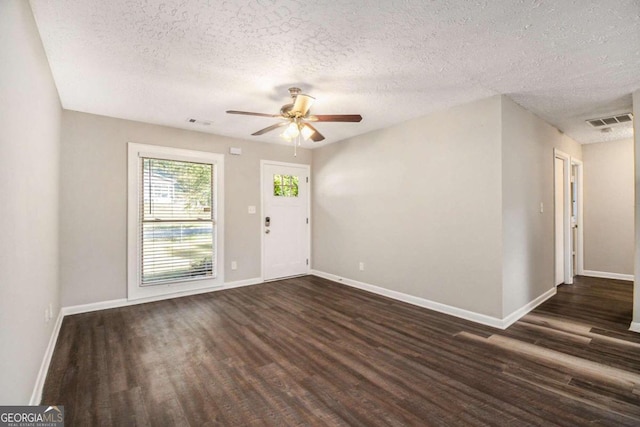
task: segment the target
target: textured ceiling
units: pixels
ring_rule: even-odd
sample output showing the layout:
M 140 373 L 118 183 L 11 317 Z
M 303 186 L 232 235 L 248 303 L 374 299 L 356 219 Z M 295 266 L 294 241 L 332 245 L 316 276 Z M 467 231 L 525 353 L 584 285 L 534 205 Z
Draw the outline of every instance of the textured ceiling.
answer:
M 610 134 L 591 129 L 584 119 L 631 111 L 631 92 L 640 88 L 640 1 L 636 0 L 430 0 L 317 1 L 271 0 L 224 1 L 188 0 L 31 0 L 32 7 L 63 105 L 67 109 L 268 142 L 281 142 L 277 131 L 255 138 L 250 133 L 274 123 L 275 119 L 224 114 L 229 109 L 275 113 L 289 100 L 287 87 L 297 86 L 318 99 L 311 111 L 317 114 L 362 114 L 362 123 L 320 123 L 316 126 L 326 137 L 324 144 L 385 127 L 447 107 L 503 93 L 583 144 L 632 136 L 631 126 L 617 127 Z M 189 117 L 212 122 L 209 126 L 186 123 Z

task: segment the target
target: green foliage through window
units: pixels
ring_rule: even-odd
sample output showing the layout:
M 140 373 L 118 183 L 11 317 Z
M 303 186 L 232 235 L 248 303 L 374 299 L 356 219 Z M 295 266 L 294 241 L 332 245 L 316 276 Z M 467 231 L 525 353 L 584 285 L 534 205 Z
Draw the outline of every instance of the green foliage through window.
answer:
M 298 176 L 288 175 L 284 175 L 276 174 L 273 179 L 274 191 L 274 196 L 285 197 L 298 197 L 298 190 L 299 180 Z

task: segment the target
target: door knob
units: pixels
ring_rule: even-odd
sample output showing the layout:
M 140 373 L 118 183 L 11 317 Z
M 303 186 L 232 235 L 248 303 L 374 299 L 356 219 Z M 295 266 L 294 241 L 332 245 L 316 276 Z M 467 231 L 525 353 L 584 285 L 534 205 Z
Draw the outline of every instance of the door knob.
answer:
M 266 234 L 269 234 L 270 232 L 269 228 L 268 230 L 267 228 L 265 231 Z

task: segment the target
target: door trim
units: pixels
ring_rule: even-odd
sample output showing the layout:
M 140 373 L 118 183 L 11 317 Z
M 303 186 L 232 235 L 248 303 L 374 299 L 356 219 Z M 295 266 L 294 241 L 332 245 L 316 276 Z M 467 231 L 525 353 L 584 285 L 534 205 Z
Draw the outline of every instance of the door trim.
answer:
M 311 166 L 308 164 L 283 162 L 260 159 L 260 226 L 259 230 L 260 234 L 261 256 L 261 276 L 264 282 L 265 272 L 265 242 L 263 228 L 262 224 L 265 217 L 264 196 L 264 169 L 265 165 L 281 166 L 302 168 L 306 170 L 307 175 L 309 178 L 307 193 L 307 215 L 309 219 L 309 223 L 307 229 L 307 239 L 308 243 L 307 252 L 307 256 L 309 260 L 306 270 L 306 274 L 310 274 L 312 262 L 311 259 L 311 250 L 312 244 L 311 239 L 312 235 L 311 230 L 312 223 L 311 200 Z
M 575 248 L 576 254 L 576 262 L 577 270 L 575 273 L 578 275 L 585 275 L 584 264 L 584 233 L 583 220 L 584 216 L 583 201 L 583 170 L 584 166 L 582 161 L 571 157 L 571 165 L 576 166 L 577 172 L 575 177 L 576 181 L 578 204 L 577 209 L 578 213 L 577 224 L 577 247 Z
M 564 264 L 564 284 L 573 284 L 573 275 L 574 277 L 572 258 L 573 244 L 571 236 L 571 157 L 567 154 L 559 150 L 554 148 L 554 178 L 556 175 L 555 159 L 562 160 L 564 164 L 563 183 L 564 192 L 563 205 L 563 230 L 564 252 L 563 258 Z M 554 181 L 554 188 L 553 192 L 555 200 L 555 178 Z M 556 207 L 554 202 L 554 215 L 556 211 Z M 555 248 L 555 231 L 554 233 L 554 250 Z M 554 262 L 554 275 L 556 270 L 556 266 Z

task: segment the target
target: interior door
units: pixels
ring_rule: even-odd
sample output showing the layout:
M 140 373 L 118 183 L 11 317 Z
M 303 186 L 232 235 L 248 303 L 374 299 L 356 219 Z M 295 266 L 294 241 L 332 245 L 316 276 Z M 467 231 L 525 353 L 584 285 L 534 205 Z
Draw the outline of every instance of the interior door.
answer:
M 565 189 L 564 185 L 565 167 L 564 160 L 559 158 L 555 158 L 555 167 L 554 171 L 555 179 L 555 227 L 555 286 L 564 283 L 565 270 L 564 267 L 565 247 L 564 242 L 564 211 Z
M 263 280 L 270 280 L 303 274 L 307 274 L 309 270 L 310 235 L 309 230 L 309 166 L 302 165 L 262 162 L 262 196 L 263 210 L 262 226 L 263 240 Z

